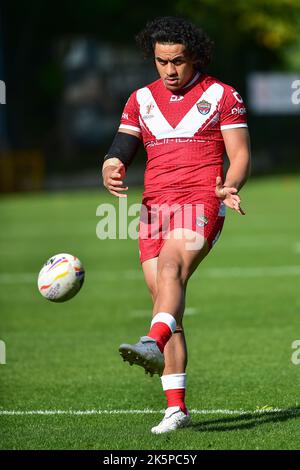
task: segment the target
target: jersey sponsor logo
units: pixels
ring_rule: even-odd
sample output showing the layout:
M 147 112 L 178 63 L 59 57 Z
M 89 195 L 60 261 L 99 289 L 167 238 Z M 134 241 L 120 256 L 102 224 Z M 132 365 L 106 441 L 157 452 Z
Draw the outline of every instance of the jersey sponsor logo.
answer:
M 122 113 L 122 119 L 128 120 L 129 118 L 129 117 L 128 113 Z
M 231 114 L 237 115 L 236 114 L 242 115 L 247 113 L 245 112 L 247 112 L 245 107 L 234 107 L 233 109 L 232 107 Z
M 240 94 L 236 91 L 232 90 L 233 95 L 236 100 L 240 103 L 243 103 L 243 100 Z
M 158 140 L 153 140 L 148 142 L 145 144 L 145 148 L 158 146 L 176 143 L 182 144 L 180 143 L 199 143 L 199 142 L 203 143 L 207 143 L 207 141 L 202 139 L 196 138 L 168 138 L 164 139 Z
M 183 100 L 184 98 L 184 96 L 180 95 L 172 95 L 170 99 L 170 102 L 178 102 Z
M 197 103 L 197 108 L 199 112 L 203 115 L 207 115 L 210 111 L 211 107 L 211 103 L 210 103 L 205 100 L 203 100 Z

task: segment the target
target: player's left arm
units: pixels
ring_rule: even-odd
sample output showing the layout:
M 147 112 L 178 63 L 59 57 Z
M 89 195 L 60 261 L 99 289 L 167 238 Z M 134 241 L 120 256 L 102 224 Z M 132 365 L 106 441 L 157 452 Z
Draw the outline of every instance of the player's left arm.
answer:
M 227 155 L 229 159 L 230 165 L 227 172 L 224 184 L 222 184 L 222 180 L 218 176 L 216 183 L 216 195 L 229 207 L 235 210 L 242 215 L 246 214 L 240 206 L 241 200 L 238 193 L 249 177 L 251 166 L 250 139 L 247 126 L 237 128 L 229 128 L 222 130 L 222 134 Z

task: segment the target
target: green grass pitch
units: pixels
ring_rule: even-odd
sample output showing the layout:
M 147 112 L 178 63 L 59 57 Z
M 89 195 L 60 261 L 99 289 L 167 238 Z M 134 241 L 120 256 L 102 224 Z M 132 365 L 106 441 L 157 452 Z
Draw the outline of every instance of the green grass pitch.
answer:
M 194 411 L 192 427 L 168 435 L 152 436 L 149 429 L 161 419 L 165 403 L 159 378 L 146 376 L 141 368 L 131 367 L 119 358 L 118 347 L 121 342 L 134 342 L 146 332 L 150 321 L 151 303 L 141 272 L 136 240 L 99 240 L 96 236 L 96 208 L 100 203 L 118 201 L 103 190 L 3 196 L 0 203 L 1 225 L 0 303 L 1 307 L 0 339 L 6 343 L 6 364 L 0 365 L 0 449 L 294 449 L 299 448 L 300 400 L 300 366 L 292 363 L 292 343 L 300 337 L 300 220 L 299 216 L 300 178 L 286 177 L 251 180 L 241 193 L 246 217 L 228 211 L 221 239 L 191 279 L 188 290 L 185 323 L 189 352 L 187 404 Z M 36 288 L 36 276 L 43 262 L 50 256 L 60 252 L 69 252 L 78 256 L 86 267 L 86 278 L 82 291 L 71 301 L 61 304 L 54 304 L 43 299 Z M 8 411 L 28 412 L 37 410 L 46 411 L 62 410 L 67 414 L 4 414 Z M 141 191 L 130 189 L 128 203 L 139 202 Z M 69 410 L 82 411 L 97 410 L 97 414 L 71 414 Z

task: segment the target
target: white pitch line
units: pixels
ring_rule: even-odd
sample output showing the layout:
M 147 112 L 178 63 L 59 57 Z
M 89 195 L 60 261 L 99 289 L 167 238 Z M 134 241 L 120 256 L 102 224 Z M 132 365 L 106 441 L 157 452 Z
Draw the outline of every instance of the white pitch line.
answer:
M 41 415 L 45 416 L 60 415 L 75 416 L 98 415 L 124 415 L 157 414 L 163 414 L 165 410 L 154 410 L 148 409 L 138 410 L 121 410 L 123 409 L 107 410 L 94 409 L 88 410 L 64 410 L 55 409 L 51 410 L 0 410 L 0 416 L 24 416 Z M 252 414 L 275 413 L 288 413 L 300 414 L 299 410 L 292 409 L 268 408 L 260 408 L 262 409 L 250 410 L 208 409 L 199 410 L 197 409 L 191 409 L 190 414 L 209 415 L 243 415 Z
M 202 278 L 252 278 L 265 277 L 300 276 L 300 265 L 292 265 L 288 266 L 273 266 L 265 267 L 261 266 L 253 267 L 234 267 L 199 269 L 191 279 L 192 280 Z M 128 270 L 126 271 L 111 272 L 105 271 L 88 271 L 87 274 L 90 278 L 99 278 L 104 282 L 114 282 L 121 278 L 127 281 L 144 281 L 142 271 L 138 270 Z M 0 273 L 0 284 L 36 284 L 37 273 L 28 273 Z

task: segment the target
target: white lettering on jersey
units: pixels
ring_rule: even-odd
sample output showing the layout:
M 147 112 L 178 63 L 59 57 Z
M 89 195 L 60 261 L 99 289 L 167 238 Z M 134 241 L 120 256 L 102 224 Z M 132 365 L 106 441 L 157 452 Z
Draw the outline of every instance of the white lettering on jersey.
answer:
M 240 94 L 236 91 L 234 91 L 234 93 L 232 89 L 233 95 L 234 97 L 239 103 L 243 103 L 243 100 Z
M 147 127 L 156 139 L 187 137 L 193 137 L 198 130 L 209 120 L 215 112 L 224 92 L 224 87 L 219 84 L 214 83 L 200 96 L 197 102 L 187 113 L 174 129 L 162 113 L 157 105 L 152 110 L 153 119 L 147 121 Z M 137 91 L 137 98 L 140 108 L 140 125 L 145 128 L 144 120 L 147 115 L 148 106 L 155 101 L 149 88 L 145 87 Z M 197 107 L 197 103 L 204 100 L 212 104 L 208 113 L 204 115 L 199 112 Z
M 172 95 L 170 99 L 170 102 L 175 102 L 182 101 L 184 98 L 184 96 L 180 95 Z
M 204 143 L 208 142 L 205 140 L 201 140 L 197 138 L 176 138 L 174 139 L 170 138 L 172 139 L 168 139 L 156 140 L 147 142 L 145 146 L 146 148 L 151 147 L 155 147 L 172 143 L 198 143 L 199 145 L 199 142 Z
M 234 107 L 233 109 L 232 107 L 231 114 L 237 114 L 242 115 L 247 113 L 245 112 L 247 112 L 245 107 L 237 108 L 239 107 Z

